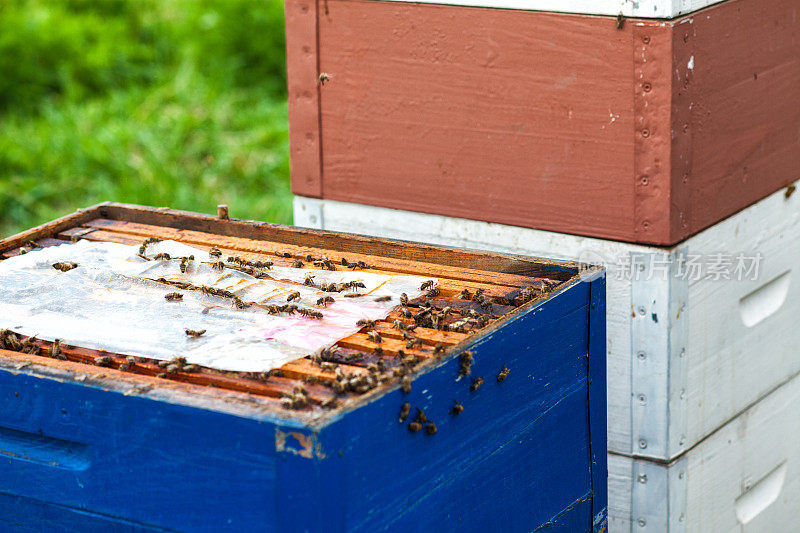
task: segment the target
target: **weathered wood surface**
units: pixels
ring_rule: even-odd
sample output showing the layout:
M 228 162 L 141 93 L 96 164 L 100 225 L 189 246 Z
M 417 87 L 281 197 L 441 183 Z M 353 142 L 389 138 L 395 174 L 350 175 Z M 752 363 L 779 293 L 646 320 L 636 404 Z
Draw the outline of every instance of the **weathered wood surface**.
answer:
M 796 179 L 800 161 L 800 44 L 796 1 L 730 0 L 672 20 L 630 19 L 618 30 L 614 18 L 524 11 L 367 0 L 328 1 L 318 23 L 317 61 L 331 80 L 318 88 L 322 163 L 318 171 L 319 193 L 305 189 L 299 174 L 293 179 L 296 194 L 633 242 L 671 245 L 706 228 Z M 320 154 L 292 155 L 296 167 Z M 292 27 L 287 26 L 289 43 L 296 39 Z M 306 0 L 288 0 L 292 10 Z
M 677 16 L 695 11 L 725 0 L 641 0 L 637 1 L 613 0 L 421 0 L 420 3 L 513 9 L 594 15 L 618 16 L 642 18 L 673 18 Z M 399 1 L 413 1 L 411 0 L 395 0 Z
M 648 529 L 659 531 L 738 531 L 749 533 L 772 531 L 795 531 L 797 522 L 797 510 L 800 506 L 800 448 L 796 445 L 800 434 L 800 417 L 797 412 L 800 401 L 800 378 L 795 377 L 715 432 L 676 463 L 658 464 L 617 455 L 609 455 L 609 519 L 611 532 L 628 532 L 640 530 L 639 519 L 644 518 Z M 653 498 L 645 505 L 646 494 L 638 495 L 641 490 L 664 494 L 662 499 Z M 673 502 L 682 501 L 683 505 L 666 507 L 663 503 L 667 498 Z M 641 473 L 647 475 L 647 483 L 643 484 L 637 479 Z M 662 485 L 648 487 L 651 482 Z
M 484 529 L 500 525 L 507 530 L 529 531 L 539 526 L 603 530 L 606 523 L 605 482 L 605 451 L 603 362 L 605 355 L 602 323 L 604 279 L 597 270 L 590 277 L 563 282 L 551 293 L 507 314 L 475 335 L 430 331 L 423 352 L 436 340 L 473 352 L 471 375 L 458 380 L 460 359 L 448 355 L 417 373 L 407 394 L 396 384 L 352 400 L 322 418 L 276 408 L 276 396 L 297 378 L 315 371 L 303 359 L 286 366 L 284 376 L 272 376 L 257 386 L 271 388 L 268 393 L 231 387 L 153 378 L 146 363 L 135 373 L 85 364 L 95 353 L 65 346 L 69 361 L 0 350 L 0 450 L 7 460 L 0 461 L 0 519 L 21 529 L 76 528 L 83 531 L 276 530 L 374 531 L 376 527 L 406 531 L 427 524 Z M 118 206 L 82 223 L 83 234 L 52 225 L 30 235 L 40 241 L 57 236 L 91 238 L 95 231 L 140 239 L 165 213 L 147 217 L 144 209 Z M 397 417 L 404 401 L 424 411 L 437 428 L 436 434 L 412 433 Z M 124 220 L 126 211 L 138 213 L 140 226 L 121 231 L 108 221 Z M 514 259 L 490 253 L 495 265 L 520 273 Z M 194 219 L 183 238 L 196 239 L 205 219 Z M 569 263 L 553 263 L 557 276 L 569 273 Z M 444 261 L 445 249 L 426 247 L 431 255 Z M 512 370 L 503 382 L 495 378 L 505 365 Z M 458 416 L 449 414 L 456 400 L 465 408 Z M 493 494 L 502 505 L 486 505 L 486 494 Z M 471 390 L 474 377 L 485 379 L 481 387 Z M 356 336 L 352 342 L 362 348 L 367 342 Z M 241 246 L 234 237 L 226 237 L 228 245 Z M 165 214 L 179 226 L 180 215 Z M 191 379 L 217 379 L 204 373 Z M 297 231 L 293 234 L 314 236 L 314 232 Z M 388 344 L 400 341 L 387 335 Z

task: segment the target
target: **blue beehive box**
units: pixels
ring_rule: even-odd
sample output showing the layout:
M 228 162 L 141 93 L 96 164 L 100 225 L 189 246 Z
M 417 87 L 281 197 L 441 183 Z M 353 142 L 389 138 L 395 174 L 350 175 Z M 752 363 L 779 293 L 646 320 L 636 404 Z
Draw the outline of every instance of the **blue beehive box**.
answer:
M 399 376 L 362 393 L 337 393 L 330 370 L 305 358 L 265 377 L 215 371 L 161 373 L 157 362 L 139 358 L 130 369 L 123 354 L 99 353 L 80 346 L 62 346 L 62 358 L 48 357 L 52 344 L 42 339 L 30 353 L 21 353 L 7 337 L 0 358 L 0 529 L 18 531 L 365 531 L 388 530 L 604 531 L 606 524 L 605 282 L 602 269 L 578 270 L 574 264 L 360 237 L 117 204 L 102 204 L 2 241 L 3 257 L 76 239 L 133 243 L 154 235 L 208 248 L 289 262 L 323 251 L 328 258 L 364 259 L 373 269 L 440 274 L 440 293 L 427 298 L 435 314 L 447 303 L 467 314 L 476 302 L 455 296 L 456 288 L 487 286 L 493 299 L 489 323 L 462 334 L 421 327 L 422 346 L 409 349 L 422 361 L 410 373 L 410 391 Z M 383 353 L 376 355 L 362 332 L 339 343 L 345 353 L 361 352 L 365 361 L 348 360 L 353 366 L 375 364 L 375 358 L 396 359 L 400 340 L 386 327 Z M 309 405 L 290 410 L 281 401 L 300 382 L 311 391 Z M 420 409 L 426 415 L 418 431 L 412 431 Z M 426 297 L 408 304 L 426 307 Z

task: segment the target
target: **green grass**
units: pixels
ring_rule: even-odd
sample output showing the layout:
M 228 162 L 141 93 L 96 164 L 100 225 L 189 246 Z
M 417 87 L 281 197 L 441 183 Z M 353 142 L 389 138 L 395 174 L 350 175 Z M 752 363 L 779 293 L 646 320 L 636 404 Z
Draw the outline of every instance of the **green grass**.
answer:
M 217 203 L 229 203 L 232 216 L 279 222 L 291 221 L 289 182 L 283 31 L 283 5 L 280 0 L 156 1 L 139 0 L 91 2 L 87 0 L 39 1 L 21 0 L 0 4 L 0 234 L 7 235 L 93 203 L 108 200 L 178 208 L 212 213 Z

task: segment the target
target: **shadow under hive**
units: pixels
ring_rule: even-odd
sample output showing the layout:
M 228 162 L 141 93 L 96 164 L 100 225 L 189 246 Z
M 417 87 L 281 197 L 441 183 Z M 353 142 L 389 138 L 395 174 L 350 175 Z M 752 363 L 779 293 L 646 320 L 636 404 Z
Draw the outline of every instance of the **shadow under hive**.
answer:
M 579 273 L 575 264 L 460 250 L 211 217 L 182 212 L 117 204 L 102 204 L 1 241 L 2 258 L 79 239 L 136 245 L 153 238 L 177 241 L 205 251 L 216 247 L 233 264 L 264 262 L 308 270 L 360 268 L 367 272 L 413 274 L 439 279 L 436 289 L 393 309 L 388 316 L 339 341 L 331 348 L 262 373 L 229 372 L 114 353 L 29 338 L 5 330 L 0 337 L 0 452 L 8 459 L 0 464 L 0 523 L 75 529 L 190 530 L 241 527 L 263 530 L 371 530 L 381 526 L 396 529 L 446 523 L 520 530 L 554 526 L 601 529 L 606 514 L 605 417 L 605 288 L 601 269 Z

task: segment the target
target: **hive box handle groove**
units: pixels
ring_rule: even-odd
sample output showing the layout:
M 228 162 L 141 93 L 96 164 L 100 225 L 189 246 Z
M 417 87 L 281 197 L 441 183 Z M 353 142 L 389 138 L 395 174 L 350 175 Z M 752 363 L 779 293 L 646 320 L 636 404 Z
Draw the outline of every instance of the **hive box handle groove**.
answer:
M 743 524 L 747 524 L 777 499 L 781 492 L 785 481 L 787 465 L 785 460 L 782 464 L 775 468 L 763 478 L 736 499 L 735 506 L 735 511 L 738 521 Z
M 88 445 L 8 428 L 0 427 L 0 455 L 14 459 L 62 469 L 77 471 L 86 470 L 91 464 L 88 453 Z
M 791 279 L 791 270 L 783 273 L 740 299 L 739 305 L 741 320 L 746 327 L 752 327 L 759 323 L 780 309 L 786 299 Z

